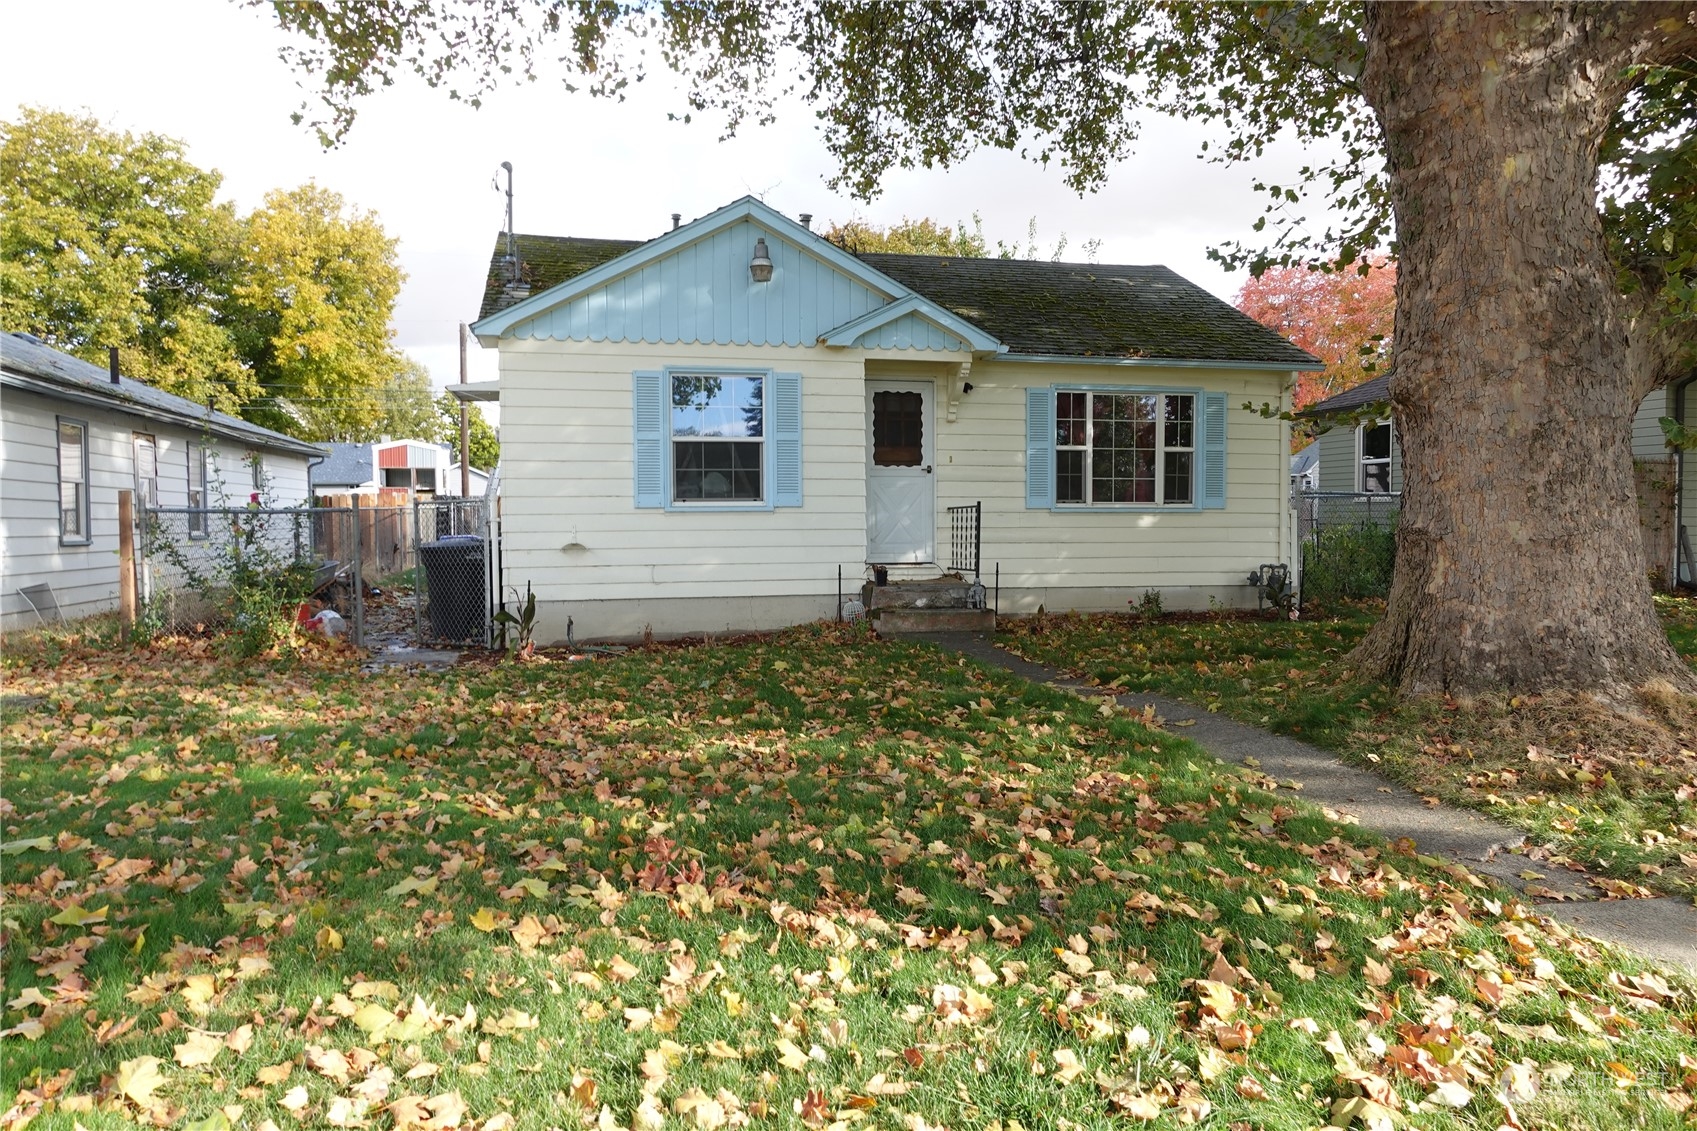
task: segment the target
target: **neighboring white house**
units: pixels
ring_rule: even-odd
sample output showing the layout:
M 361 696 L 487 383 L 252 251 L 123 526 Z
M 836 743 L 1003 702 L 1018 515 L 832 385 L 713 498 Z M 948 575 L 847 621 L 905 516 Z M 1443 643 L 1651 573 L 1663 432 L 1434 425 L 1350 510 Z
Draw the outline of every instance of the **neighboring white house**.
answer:
M 465 493 L 466 497 L 482 497 L 487 493 L 490 474 L 471 466 L 466 477 L 469 490 Z M 447 480 L 449 487 L 449 493 L 457 496 L 461 494 L 461 463 L 456 460 L 450 464 L 447 473 Z
M 460 495 L 459 465 L 449 445 L 404 438 L 368 443 L 333 443 L 325 445 L 329 454 L 325 461 L 311 469 L 311 486 L 315 496 L 358 494 L 374 495 L 381 489 L 404 489 L 419 497 Z M 488 476 L 473 469 L 471 495 L 480 495 Z
M 1658 420 L 1667 416 L 1686 424 L 1691 418 L 1687 405 L 1695 374 L 1651 392 L 1641 403 L 1632 422 L 1632 448 L 1641 490 L 1648 489 L 1664 501 L 1661 508 L 1641 507 L 1648 567 L 1659 574 L 1663 584 L 1697 582 L 1687 530 L 1697 506 L 1697 463 L 1687 460 L 1684 453 L 1670 451 Z M 1314 465 L 1317 481 L 1310 491 L 1400 495 L 1404 482 L 1402 445 L 1388 407 L 1393 373 L 1388 372 L 1304 409 L 1301 415 L 1331 425 L 1306 450 L 1316 452 Z
M 839 568 L 852 588 L 877 564 L 900 576 L 936 576 L 948 560 L 952 508 L 982 502 L 982 559 L 987 582 L 999 563 L 1002 611 L 1119 609 L 1152 587 L 1171 609 L 1255 603 L 1246 576 L 1260 563 L 1290 560 L 1287 424 L 1239 409 L 1246 400 L 1287 406 L 1296 371 L 1320 368 L 1316 359 L 1166 268 L 848 253 L 750 197 L 644 243 L 519 236 L 516 280 L 498 244 L 477 336 L 500 353 L 503 584 L 536 591 L 540 642 L 563 639 L 570 616 L 581 639 L 771 628 L 833 616 Z
M 299 505 L 308 498 L 307 463 L 322 456 L 320 448 L 209 409 L 127 377 L 114 380 L 109 372 L 20 334 L 0 334 L 0 627 L 8 629 L 39 623 L 37 614 L 20 590 L 46 584 L 66 618 L 115 608 L 118 596 L 118 491 L 128 489 L 153 506 L 245 506 L 256 491 L 274 505 Z

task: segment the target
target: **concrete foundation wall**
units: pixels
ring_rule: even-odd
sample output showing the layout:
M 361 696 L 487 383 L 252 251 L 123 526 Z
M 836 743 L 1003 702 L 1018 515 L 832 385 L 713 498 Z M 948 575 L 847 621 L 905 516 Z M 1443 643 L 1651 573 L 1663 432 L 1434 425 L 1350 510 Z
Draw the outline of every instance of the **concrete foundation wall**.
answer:
M 776 595 L 763 597 L 623 599 L 572 601 L 538 601 L 536 643 L 552 648 L 566 644 L 568 616 L 572 621 L 573 637 L 580 643 L 595 641 L 632 642 L 647 638 L 662 639 L 768 631 L 835 618 L 835 593 L 830 591 L 814 595 Z M 1063 587 L 1002 588 L 999 609 L 1002 616 L 1034 615 L 1041 609 L 1048 613 L 1134 611 L 1149 588 L 1159 592 L 1165 612 L 1255 608 L 1256 589 L 1246 584 L 1154 587 Z M 844 600 L 859 597 L 860 578 L 844 581 Z

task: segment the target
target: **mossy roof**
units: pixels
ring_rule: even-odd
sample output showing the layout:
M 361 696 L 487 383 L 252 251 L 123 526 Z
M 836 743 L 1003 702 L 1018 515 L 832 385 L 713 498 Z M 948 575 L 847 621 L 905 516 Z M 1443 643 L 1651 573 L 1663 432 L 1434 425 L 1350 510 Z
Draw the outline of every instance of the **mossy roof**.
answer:
M 1318 369 L 1319 361 L 1281 336 L 1165 267 L 863 253 L 858 256 L 864 263 L 993 335 L 1017 355 L 1255 362 Z M 515 240 L 527 294 L 534 295 L 640 247 L 643 241 L 516 235 Z M 479 318 L 486 318 L 523 297 L 506 291 L 505 234 L 496 238 Z

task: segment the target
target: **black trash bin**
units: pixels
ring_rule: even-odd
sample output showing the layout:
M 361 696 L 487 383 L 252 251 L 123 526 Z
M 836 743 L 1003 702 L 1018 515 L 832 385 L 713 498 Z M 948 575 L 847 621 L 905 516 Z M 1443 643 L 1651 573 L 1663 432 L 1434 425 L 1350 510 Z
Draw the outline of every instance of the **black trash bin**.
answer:
M 451 535 L 419 546 L 419 556 L 425 570 L 429 600 L 427 608 L 432 633 L 438 638 L 457 641 L 482 640 L 485 634 L 486 618 L 486 599 L 484 578 L 485 540 L 478 535 Z

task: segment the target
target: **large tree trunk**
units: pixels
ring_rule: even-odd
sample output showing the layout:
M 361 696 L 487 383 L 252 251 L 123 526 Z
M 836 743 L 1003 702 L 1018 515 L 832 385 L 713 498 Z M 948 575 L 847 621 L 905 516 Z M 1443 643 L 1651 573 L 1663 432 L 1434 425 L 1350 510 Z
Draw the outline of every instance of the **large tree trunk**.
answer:
M 1653 608 L 1639 536 L 1630 449 L 1630 419 L 1653 383 L 1633 363 L 1627 320 L 1597 212 L 1595 189 L 1600 141 L 1628 86 L 1622 69 L 1645 52 L 1644 12 L 1629 5 L 1372 4 L 1362 82 L 1386 135 L 1399 245 L 1399 276 L 1392 399 L 1406 469 L 1397 565 L 1386 615 L 1355 654 L 1361 670 L 1396 683 L 1405 694 L 1582 687 L 1616 690 L 1659 676 L 1690 688 L 1692 675 L 1670 647 Z

